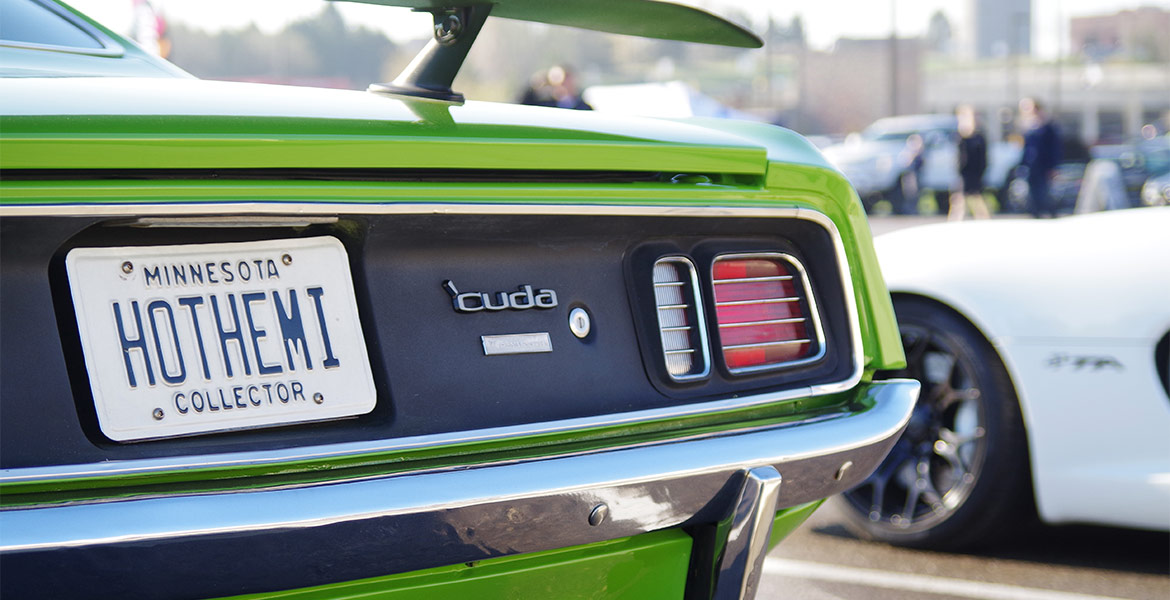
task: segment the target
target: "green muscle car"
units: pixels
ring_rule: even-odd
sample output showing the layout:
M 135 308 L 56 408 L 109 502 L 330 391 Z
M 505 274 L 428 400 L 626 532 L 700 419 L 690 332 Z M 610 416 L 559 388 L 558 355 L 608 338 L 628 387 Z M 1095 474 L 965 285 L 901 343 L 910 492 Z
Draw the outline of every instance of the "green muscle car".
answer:
M 879 464 L 907 422 L 919 388 L 912 380 L 872 381 L 873 374 L 905 362 L 863 209 L 848 182 L 802 137 L 784 129 L 747 122 L 619 118 L 590 112 L 470 101 L 450 85 L 488 14 L 642 36 L 751 47 L 761 43 L 750 31 L 693 7 L 654 0 L 599 0 L 594 2 L 369 0 L 433 13 L 436 37 L 398 79 L 359 92 L 198 80 L 67 7 L 49 0 L 0 0 L 0 581 L 4 598 L 352 598 L 749 598 L 755 595 L 764 555 L 828 497 L 860 483 Z

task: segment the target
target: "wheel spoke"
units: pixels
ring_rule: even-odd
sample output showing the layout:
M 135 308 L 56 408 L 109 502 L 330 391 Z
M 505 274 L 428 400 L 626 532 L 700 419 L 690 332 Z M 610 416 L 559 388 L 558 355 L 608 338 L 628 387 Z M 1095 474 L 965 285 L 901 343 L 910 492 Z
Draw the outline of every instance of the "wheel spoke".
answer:
M 956 450 L 963 445 L 983 438 L 986 430 L 982 427 L 976 427 L 971 433 L 963 435 L 947 428 L 940 428 L 939 433 L 939 439 Z
M 971 387 L 956 389 L 946 386 L 946 393 L 941 395 L 937 404 L 939 410 L 944 412 L 954 405 L 958 403 L 969 401 L 977 401 L 981 398 L 982 394 L 979 388 Z
M 984 395 L 971 362 L 949 334 L 916 324 L 902 324 L 902 341 L 907 360 L 906 369 L 886 376 L 908 376 L 919 380 L 922 384 L 919 402 L 904 433 L 885 460 L 861 485 L 846 494 L 855 508 L 863 512 L 876 527 L 904 531 L 922 531 L 951 516 L 963 503 L 976 481 L 985 448 Z

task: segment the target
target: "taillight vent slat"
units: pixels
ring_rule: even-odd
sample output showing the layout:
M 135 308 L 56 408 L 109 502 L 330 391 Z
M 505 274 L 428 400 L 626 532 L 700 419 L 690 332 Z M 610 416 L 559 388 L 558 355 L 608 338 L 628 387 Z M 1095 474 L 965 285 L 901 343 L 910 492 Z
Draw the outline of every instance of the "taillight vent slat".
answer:
M 668 257 L 657 260 L 653 269 L 653 279 L 659 331 L 666 368 L 671 379 L 682 382 L 705 378 L 710 372 L 710 362 L 706 327 L 696 271 L 692 262 L 684 257 Z

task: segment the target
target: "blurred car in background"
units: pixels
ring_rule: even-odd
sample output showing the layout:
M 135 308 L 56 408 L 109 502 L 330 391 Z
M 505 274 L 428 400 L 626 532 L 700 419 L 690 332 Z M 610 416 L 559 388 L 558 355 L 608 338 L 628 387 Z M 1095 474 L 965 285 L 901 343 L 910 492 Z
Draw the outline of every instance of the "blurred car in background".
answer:
M 1085 167 L 1083 180 L 1078 191 L 1075 210 L 1080 213 L 1122 209 L 1141 206 L 1156 206 L 1165 203 L 1159 182 L 1170 173 L 1170 134 L 1144 138 L 1129 144 L 1098 145 L 1088 149 L 1091 159 Z
M 1115 162 L 1120 168 L 1125 191 L 1130 206 L 1141 206 L 1141 189 L 1148 179 L 1170 172 L 1170 135 L 1163 135 L 1149 139 L 1143 139 L 1127 144 L 1099 145 L 1091 148 L 1090 153 L 1094 161 L 1101 161 L 1105 160 Z
M 1086 175 L 1086 163 L 1082 160 L 1068 160 L 1060 163 L 1052 172 L 1049 189 L 1053 210 L 1058 214 L 1074 212 Z M 1022 168 L 1011 169 L 1006 189 L 1000 195 L 1001 203 L 1000 212 L 1012 212 L 1023 213 L 1028 211 L 1029 187 L 1026 170 Z
M 907 148 L 910 137 L 916 135 L 922 139 L 922 165 L 918 175 L 917 190 L 933 190 L 942 213 L 949 204 L 949 195 L 958 188 L 957 120 L 952 114 L 925 114 L 883 118 L 878 120 L 858 134 L 851 134 L 844 142 L 824 148 L 825 157 L 851 181 L 869 211 L 878 200 L 887 200 L 897 214 L 917 212 L 917 198 L 906 198 L 904 191 L 910 163 Z M 1006 187 L 1009 171 L 1019 163 L 1022 148 L 1014 143 L 988 141 L 988 167 L 984 177 L 985 188 L 998 192 Z
M 880 262 L 892 293 L 908 363 L 907 368 L 890 374 L 920 379 L 924 389 L 906 431 L 877 472 L 841 498 L 852 528 L 864 537 L 907 546 L 956 549 L 992 542 L 1034 511 L 1046 523 L 1085 523 L 1154 530 L 1170 530 L 1170 279 L 1170 207 L 1127 210 L 1049 220 L 1003 220 L 944 224 L 907 229 L 880 236 L 876 241 Z
M 1143 186 L 1141 194 L 1141 200 L 1143 205 L 1150 206 L 1165 206 L 1170 205 L 1170 172 L 1148 179 Z
M 583 98 L 594 110 L 619 115 L 667 118 L 707 117 L 753 121 L 762 121 L 753 114 L 732 108 L 702 93 L 684 81 L 668 81 L 632 84 L 591 86 L 584 91 Z

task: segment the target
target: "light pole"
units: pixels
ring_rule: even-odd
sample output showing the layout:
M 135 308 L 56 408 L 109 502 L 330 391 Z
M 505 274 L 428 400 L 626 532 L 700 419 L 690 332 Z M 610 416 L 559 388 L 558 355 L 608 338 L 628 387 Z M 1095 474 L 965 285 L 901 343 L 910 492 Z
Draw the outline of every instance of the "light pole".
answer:
M 891 17 L 889 45 L 890 49 L 890 116 L 897 116 L 899 112 L 898 109 L 898 67 L 896 21 L 897 16 L 896 5 L 896 0 L 890 0 Z

